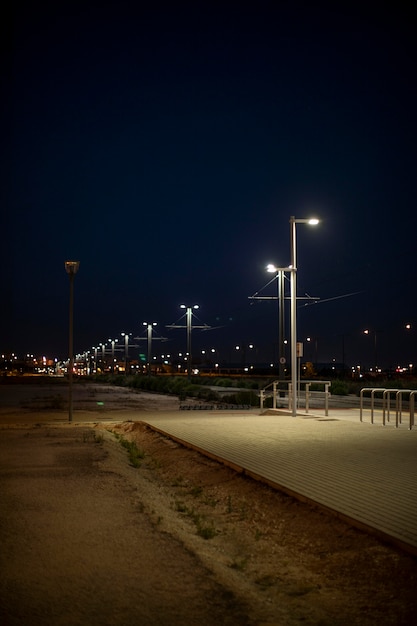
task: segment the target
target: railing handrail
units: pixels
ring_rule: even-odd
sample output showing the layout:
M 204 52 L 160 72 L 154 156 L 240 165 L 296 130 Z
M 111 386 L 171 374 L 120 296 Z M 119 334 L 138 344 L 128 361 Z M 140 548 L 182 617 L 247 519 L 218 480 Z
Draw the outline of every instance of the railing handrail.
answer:
M 301 379 L 297 382 L 299 382 L 299 384 L 322 384 L 326 386 L 327 385 L 331 386 L 331 381 L 317 380 L 311 380 Z
M 377 393 L 382 393 L 382 423 L 384 427 L 386 424 L 386 411 L 387 413 L 387 421 L 389 421 L 390 409 L 390 395 L 395 393 L 396 403 L 396 421 L 395 425 L 398 429 L 398 425 L 402 423 L 402 395 L 406 393 L 410 394 L 409 411 L 409 430 L 411 430 L 414 424 L 414 397 L 417 393 L 417 390 L 374 387 L 369 387 L 360 389 L 360 421 L 363 422 L 363 400 L 365 392 L 371 392 L 371 424 L 374 424 L 374 398 Z
M 313 380 L 309 380 L 301 379 L 297 382 L 300 384 L 320 384 L 327 385 L 331 386 L 331 381 Z M 291 382 L 291 381 L 284 380 L 286 381 L 279 380 L 275 380 L 270 383 L 264 387 L 261 391 L 265 391 L 270 387 L 277 384 L 283 384 L 287 386 L 287 390 Z
M 328 401 L 330 393 L 329 388 L 331 385 L 331 381 L 299 379 L 298 385 L 305 384 L 305 410 L 307 414 L 309 410 L 309 399 L 310 393 L 323 393 L 325 401 L 325 415 L 328 416 Z M 276 408 L 277 391 L 277 385 L 284 384 L 287 388 L 283 390 L 287 392 L 288 398 L 288 409 L 290 410 L 290 406 L 291 396 L 290 391 L 292 383 L 289 381 L 275 380 L 262 389 L 260 391 L 260 407 L 262 410 L 266 390 L 272 386 L 273 404 L 274 408 Z M 324 392 L 310 392 L 309 388 L 311 384 L 315 384 L 324 385 Z

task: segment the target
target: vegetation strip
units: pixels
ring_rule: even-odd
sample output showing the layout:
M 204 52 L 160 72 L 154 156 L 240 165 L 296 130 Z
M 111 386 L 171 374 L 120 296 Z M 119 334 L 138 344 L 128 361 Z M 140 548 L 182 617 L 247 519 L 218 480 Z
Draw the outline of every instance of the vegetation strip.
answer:
M 123 447 L 127 450 L 130 462 L 133 467 L 137 468 L 141 466 L 141 462 L 145 456 L 145 452 L 137 447 L 136 443 L 132 441 L 126 440 L 123 436 L 116 432 L 112 431 L 114 435 Z

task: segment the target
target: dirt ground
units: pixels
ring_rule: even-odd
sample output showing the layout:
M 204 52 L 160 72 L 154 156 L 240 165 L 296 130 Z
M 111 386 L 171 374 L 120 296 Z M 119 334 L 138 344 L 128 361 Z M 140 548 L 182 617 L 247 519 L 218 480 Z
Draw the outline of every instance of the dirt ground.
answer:
M 7 391 L 0 385 L 0 532 L 1 536 L 0 619 L 6 625 L 168 625 L 294 625 L 408 625 L 417 622 L 417 559 L 353 528 L 329 514 L 295 500 L 230 469 L 153 431 L 139 419 L 142 410 L 177 410 L 178 399 L 114 389 L 87 388 L 77 393 L 73 423 L 68 424 L 64 410 L 48 405 L 56 395 L 45 388 Z M 127 419 L 133 406 L 135 419 Z

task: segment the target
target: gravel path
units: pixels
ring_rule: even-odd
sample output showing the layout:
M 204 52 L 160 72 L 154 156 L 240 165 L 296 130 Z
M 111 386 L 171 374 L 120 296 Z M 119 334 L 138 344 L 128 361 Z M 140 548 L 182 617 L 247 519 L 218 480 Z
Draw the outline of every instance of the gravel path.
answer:
M 217 583 L 198 558 L 172 537 L 158 530 L 157 526 L 143 510 L 141 495 L 126 477 L 126 455 L 119 445 L 103 445 L 91 429 L 76 426 L 44 427 L 2 429 L 0 440 L 0 480 L 1 494 L 0 525 L 1 545 L 0 620 L 3 625 L 50 626 L 81 624 L 102 626 L 137 624 L 153 626 L 191 625 L 250 624 L 244 603 Z

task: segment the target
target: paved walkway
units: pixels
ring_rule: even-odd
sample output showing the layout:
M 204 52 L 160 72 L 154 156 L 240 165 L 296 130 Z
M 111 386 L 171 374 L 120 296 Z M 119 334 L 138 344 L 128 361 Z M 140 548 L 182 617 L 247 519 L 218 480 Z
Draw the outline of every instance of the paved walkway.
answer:
M 380 412 L 375 412 L 375 423 L 371 425 L 369 411 L 364 413 L 364 422 L 360 422 L 358 409 L 342 410 L 332 409 L 326 417 L 323 412 L 294 417 L 273 412 L 262 414 L 257 411 L 224 412 L 216 411 L 145 414 L 139 418 L 158 430 L 225 462 L 303 499 L 312 501 L 335 511 L 357 523 L 361 527 L 371 528 L 383 537 L 388 537 L 417 555 L 417 427 L 410 431 L 405 421 L 397 430 L 391 423 L 383 427 Z

